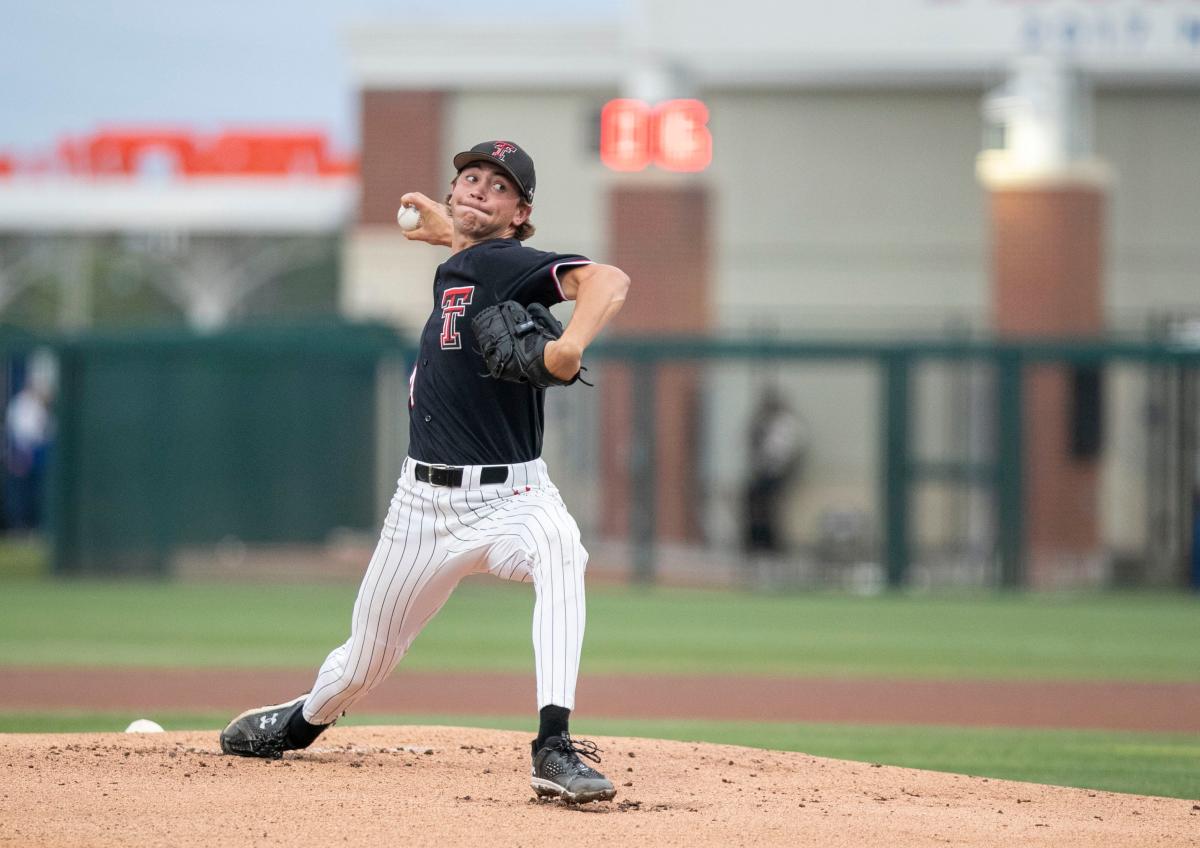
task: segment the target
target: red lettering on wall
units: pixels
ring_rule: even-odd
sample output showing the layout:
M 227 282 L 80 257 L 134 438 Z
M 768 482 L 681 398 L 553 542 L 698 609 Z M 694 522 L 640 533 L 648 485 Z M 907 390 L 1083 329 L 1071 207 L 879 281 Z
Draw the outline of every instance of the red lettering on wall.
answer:
M 25 172 L 56 172 L 82 176 L 138 176 L 150 172 L 177 177 L 285 177 L 306 175 L 317 177 L 352 175 L 358 171 L 355 157 L 336 156 L 330 151 L 327 137 L 322 132 L 232 131 L 206 136 L 179 129 L 163 128 L 141 128 L 128 130 L 108 130 L 81 137 L 62 139 L 52 157 L 37 156 L 24 161 L 0 157 L 0 175 Z

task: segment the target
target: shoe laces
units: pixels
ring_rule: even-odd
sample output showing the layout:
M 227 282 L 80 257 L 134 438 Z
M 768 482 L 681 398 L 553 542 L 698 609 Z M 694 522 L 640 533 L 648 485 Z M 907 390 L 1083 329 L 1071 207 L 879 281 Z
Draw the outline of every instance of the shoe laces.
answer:
M 589 740 L 574 740 L 566 732 L 560 735 L 561 743 L 556 747 L 583 770 L 590 768 L 578 760 L 582 757 L 596 763 L 602 762 L 597 744 Z

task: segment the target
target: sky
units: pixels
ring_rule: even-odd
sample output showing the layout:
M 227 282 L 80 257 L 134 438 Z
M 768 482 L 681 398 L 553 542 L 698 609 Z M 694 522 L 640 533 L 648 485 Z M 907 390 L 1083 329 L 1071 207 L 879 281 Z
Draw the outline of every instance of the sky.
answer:
M 86 134 L 103 125 L 181 125 L 206 132 L 228 126 L 286 125 L 327 130 L 339 150 L 348 151 L 357 147 L 357 107 L 343 35 L 346 26 L 356 21 L 494 16 L 497 8 L 505 9 L 505 19 L 556 20 L 616 18 L 622 0 L 521 0 L 520 4 L 491 0 L 293 0 L 289 2 L 197 0 L 5 0 L 0 36 L 0 151 L 24 154 L 50 150 L 61 136 Z

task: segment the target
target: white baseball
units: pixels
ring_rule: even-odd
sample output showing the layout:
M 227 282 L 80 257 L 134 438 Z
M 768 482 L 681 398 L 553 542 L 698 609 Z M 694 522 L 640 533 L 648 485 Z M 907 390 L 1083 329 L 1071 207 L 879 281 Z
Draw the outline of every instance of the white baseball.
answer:
M 412 205 L 404 205 L 398 210 L 397 217 L 398 224 L 403 231 L 410 231 L 416 229 L 420 224 L 420 215 L 416 207 Z
M 127 733 L 159 733 L 164 732 L 164 728 L 154 721 L 146 719 L 137 719 L 128 726 L 125 731 Z

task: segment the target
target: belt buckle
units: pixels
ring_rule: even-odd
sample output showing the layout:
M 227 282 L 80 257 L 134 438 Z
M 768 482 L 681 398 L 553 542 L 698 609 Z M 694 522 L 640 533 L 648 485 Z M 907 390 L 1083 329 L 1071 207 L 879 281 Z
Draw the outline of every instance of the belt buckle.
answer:
M 428 464 L 429 472 L 429 485 L 436 487 L 450 487 L 449 469 L 452 467 L 445 464 Z M 442 472 L 439 476 L 434 472 Z M 437 480 L 440 475 L 440 482 Z

